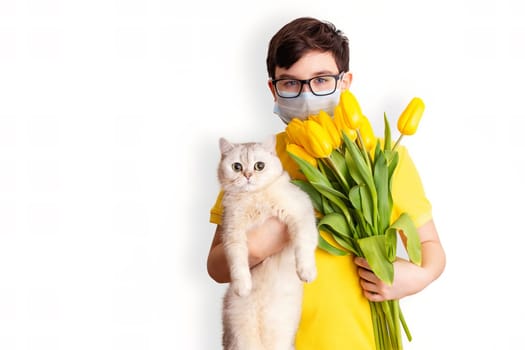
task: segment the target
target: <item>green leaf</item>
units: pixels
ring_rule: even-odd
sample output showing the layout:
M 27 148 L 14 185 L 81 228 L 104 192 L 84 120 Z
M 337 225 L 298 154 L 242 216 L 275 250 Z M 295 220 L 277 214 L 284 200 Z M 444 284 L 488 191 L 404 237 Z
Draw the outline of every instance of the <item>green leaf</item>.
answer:
M 326 186 L 330 186 L 330 183 L 326 177 L 316 168 L 306 161 L 289 152 L 288 153 L 290 156 L 298 165 L 300 169 L 303 173 L 310 183 L 316 182 L 321 183 Z
M 349 173 L 354 182 L 359 185 L 364 185 L 365 181 L 363 177 L 359 171 L 355 162 L 353 158 L 352 157 L 351 152 L 347 149 L 345 153 L 345 159 Z
M 380 153 L 384 151 L 381 150 L 380 142 L 378 142 L 380 141 L 376 142 L 376 145 L 374 151 L 374 160 L 376 160 L 379 156 Z M 373 164 L 372 165 L 373 167 Z
M 311 184 L 315 189 L 324 195 L 325 195 L 329 194 L 346 200 L 346 196 L 344 194 L 333 188 L 331 184 L 325 185 L 324 183 L 311 181 Z
M 347 178 L 348 178 L 348 171 L 344 156 L 339 152 L 341 151 L 336 150 L 329 156 L 337 167 L 340 173 Z
M 384 125 L 385 123 L 384 130 L 384 150 L 391 150 L 391 132 L 390 125 L 385 112 L 384 115 Z
M 421 265 L 422 260 L 421 251 L 421 244 L 419 235 L 416 227 L 409 215 L 406 213 L 402 213 L 399 217 L 388 229 L 389 232 L 394 232 L 394 235 L 398 230 L 402 230 L 407 240 L 406 244 L 407 246 L 407 252 L 410 260 L 417 265 Z
M 392 188 L 393 180 L 393 176 L 399 160 L 399 155 L 397 151 L 390 150 L 384 152 L 386 161 L 387 161 L 388 175 L 388 204 L 390 208 L 390 215 L 389 220 L 390 220 L 392 208 L 393 208 Z
M 331 154 L 328 160 L 333 168 L 334 173 L 336 174 L 337 180 L 342 186 L 347 192 L 350 186 L 348 180 L 352 178 L 350 177 L 345 159 L 343 155 L 338 150 L 334 150 Z
M 383 233 L 389 227 L 391 214 L 392 202 L 389 184 L 387 162 L 383 153 L 381 151 L 375 160 L 374 169 L 374 181 L 377 191 L 378 203 L 379 225 L 378 229 L 379 233 Z
M 321 212 L 325 215 L 334 212 L 335 210 L 331 204 L 330 199 L 329 201 L 326 197 L 322 196 L 322 210 Z
M 389 178 L 392 178 L 394 172 L 397 166 L 399 159 L 399 155 L 397 151 L 385 151 L 384 153 L 387 161 L 388 167 L 388 174 Z
M 325 216 L 319 221 L 318 226 L 320 230 L 325 226 L 329 227 L 340 235 L 344 237 L 350 238 L 351 234 L 352 234 L 351 229 L 343 214 L 337 213 L 332 213 Z
M 392 284 L 394 275 L 393 262 L 394 259 L 390 259 L 387 253 L 388 248 L 387 246 L 391 244 L 388 235 L 375 235 L 364 238 L 358 240 L 359 247 L 375 275 L 387 284 Z M 394 238 L 396 237 L 394 233 Z
M 329 180 L 316 168 L 304 160 L 300 158 L 289 152 L 289 154 L 294 160 L 302 171 L 312 186 L 324 196 L 337 206 L 345 215 L 350 221 L 350 218 L 347 206 L 342 200 L 347 198 L 341 193 L 333 188 Z
M 336 174 L 332 168 L 325 163 L 325 159 L 318 159 L 318 168 L 320 172 L 329 183 L 333 184 L 334 182 L 338 182 L 337 174 Z
M 291 182 L 297 186 L 302 190 L 307 193 L 311 200 L 313 205 L 316 210 L 322 213 L 324 213 L 322 202 L 322 197 L 320 193 L 316 190 L 314 186 L 311 185 L 308 181 L 300 180 L 291 180 Z
M 349 223 L 352 221 L 347 204 L 342 199 L 346 200 L 343 194 L 332 188 L 319 183 L 314 183 L 310 183 L 325 197 L 341 211 Z
M 363 185 L 356 185 L 351 188 L 349 192 L 349 199 L 351 203 L 355 209 L 360 211 L 362 210 L 362 206 L 360 192 L 359 193 L 360 187 Z
M 372 170 L 368 167 L 366 162 L 355 143 L 351 142 L 348 149 L 352 160 L 355 165 L 355 169 L 359 172 L 359 176 L 364 182 L 367 186 L 373 188 L 374 186 L 372 178 Z
M 368 223 L 372 226 L 376 225 L 375 224 L 374 217 L 374 205 L 373 200 L 370 195 L 370 191 L 364 186 L 360 186 L 359 189 L 359 193 L 361 200 L 362 207 L 361 209 L 363 216 Z
M 320 235 L 319 236 L 318 247 L 324 250 L 330 254 L 338 256 L 344 256 L 349 254 L 349 252 L 340 249 L 335 247 L 330 244 Z
M 363 238 L 368 236 L 373 235 L 374 229 L 366 220 L 364 217 L 363 212 L 360 210 L 352 210 L 352 215 L 356 222 L 355 227 L 356 227 L 356 231 L 357 233 L 356 238 Z
M 366 183 L 361 173 L 358 169 L 356 163 L 352 157 L 350 151 L 345 152 L 345 156 L 349 171 L 354 180 L 358 185 L 358 186 L 353 187 L 349 193 L 349 198 L 351 202 L 355 201 L 353 205 L 359 212 L 366 216 L 367 220 L 370 225 L 374 226 L 373 219 L 373 200 L 369 191 L 365 189 Z
M 354 246 L 356 244 L 354 240 L 350 238 L 351 239 L 346 240 L 343 238 L 339 237 L 336 235 L 332 235 L 332 237 L 339 245 L 347 250 L 357 256 L 359 255 L 358 250 L 359 249 Z
M 354 143 L 350 143 L 348 149 L 350 153 L 351 159 L 355 165 L 355 167 L 359 173 L 359 175 L 362 179 L 366 185 L 370 196 L 370 205 L 372 210 L 371 215 L 372 220 L 371 223 L 375 228 L 376 223 L 377 211 L 377 194 L 373 178 L 372 172 L 363 158 L 358 148 Z M 363 205 L 363 211 L 365 207 L 365 200 L 362 195 L 361 197 Z M 349 170 L 352 171 L 351 167 L 349 165 Z M 362 190 L 360 194 L 363 194 Z

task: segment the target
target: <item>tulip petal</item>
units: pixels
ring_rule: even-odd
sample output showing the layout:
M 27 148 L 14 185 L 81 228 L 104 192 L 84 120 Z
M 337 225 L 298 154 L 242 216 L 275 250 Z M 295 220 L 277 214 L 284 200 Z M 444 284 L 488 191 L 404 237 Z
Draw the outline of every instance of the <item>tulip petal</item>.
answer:
M 417 130 L 419 123 L 424 111 L 425 106 L 421 98 L 415 96 L 408 104 L 405 109 L 399 117 L 397 126 L 399 131 L 402 135 L 413 135 Z
M 341 92 L 340 99 L 340 103 L 345 121 L 352 129 L 357 129 L 361 126 L 362 118 L 362 112 L 358 102 L 354 95 L 350 91 L 346 89 Z

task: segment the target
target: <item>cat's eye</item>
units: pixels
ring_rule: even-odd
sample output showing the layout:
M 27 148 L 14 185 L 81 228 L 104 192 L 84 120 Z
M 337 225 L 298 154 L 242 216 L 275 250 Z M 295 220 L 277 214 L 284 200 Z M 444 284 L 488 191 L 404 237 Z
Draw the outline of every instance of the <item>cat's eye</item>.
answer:
M 265 165 L 265 163 L 263 162 L 257 162 L 254 164 L 254 168 L 256 171 L 260 171 L 264 169 Z
M 242 164 L 238 162 L 236 162 L 232 164 L 232 169 L 236 172 L 241 172 L 243 169 Z

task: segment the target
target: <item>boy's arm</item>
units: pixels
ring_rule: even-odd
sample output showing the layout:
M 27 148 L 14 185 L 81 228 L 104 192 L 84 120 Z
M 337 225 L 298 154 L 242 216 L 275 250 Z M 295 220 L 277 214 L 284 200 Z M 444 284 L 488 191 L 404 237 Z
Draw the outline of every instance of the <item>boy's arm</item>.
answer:
M 288 241 L 288 237 L 286 225 L 277 219 L 272 217 L 265 221 L 263 224 L 253 228 L 247 232 L 249 255 L 249 264 L 251 268 L 262 262 L 267 257 L 281 251 Z M 207 261 L 207 267 L 208 273 L 212 279 L 219 283 L 227 283 L 231 281 L 228 265 L 226 258 L 222 241 L 222 225 L 217 225 L 214 237 L 211 244 Z
M 433 220 L 430 220 L 417 229 L 421 240 L 422 264 L 418 266 L 404 259 L 398 258 L 394 264 L 394 282 L 389 286 L 374 275 L 365 259 L 356 257 L 355 262 L 358 267 L 358 271 L 365 296 L 371 301 L 382 301 L 386 300 L 399 299 L 419 292 L 429 285 L 441 275 L 445 267 L 446 261 L 445 253 L 441 243 Z

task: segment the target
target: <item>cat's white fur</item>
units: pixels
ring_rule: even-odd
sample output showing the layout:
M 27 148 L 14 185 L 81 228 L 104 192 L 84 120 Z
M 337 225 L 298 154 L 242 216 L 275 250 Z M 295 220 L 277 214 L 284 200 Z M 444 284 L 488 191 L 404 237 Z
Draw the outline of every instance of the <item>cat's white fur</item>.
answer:
M 221 159 L 218 170 L 219 181 L 224 191 L 223 200 L 222 239 L 230 270 L 231 282 L 224 297 L 223 312 L 223 345 L 225 350 L 294 350 L 295 336 L 300 318 L 303 292 L 303 282 L 310 282 L 316 278 L 315 252 L 318 240 L 314 209 L 307 194 L 291 182 L 288 173 L 283 170 L 281 163 L 275 152 L 275 138 L 271 137 L 267 141 L 258 143 L 231 143 L 224 138 L 220 138 Z M 289 243 L 281 252 L 267 258 L 261 263 L 251 269 L 248 264 L 247 231 L 273 216 L 286 223 L 290 238 Z M 256 162 L 264 162 L 264 167 L 261 171 L 256 170 Z M 233 163 L 239 163 L 242 167 L 242 171 L 234 169 Z

